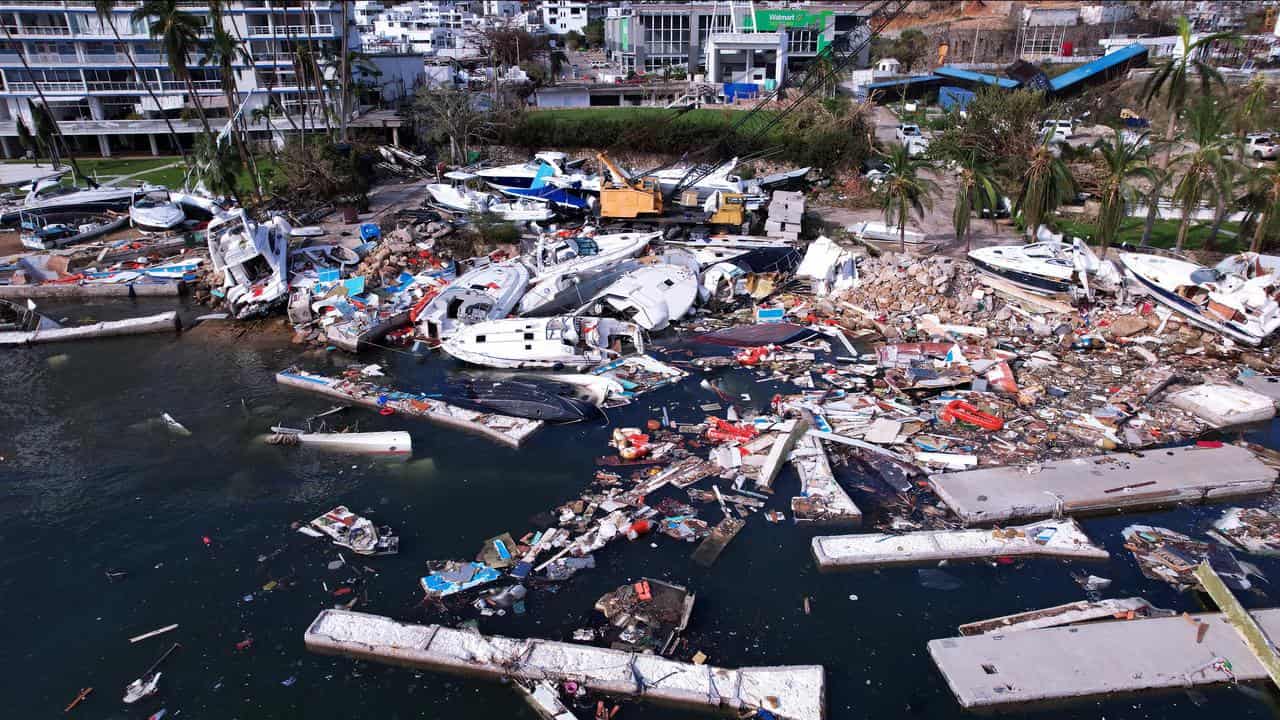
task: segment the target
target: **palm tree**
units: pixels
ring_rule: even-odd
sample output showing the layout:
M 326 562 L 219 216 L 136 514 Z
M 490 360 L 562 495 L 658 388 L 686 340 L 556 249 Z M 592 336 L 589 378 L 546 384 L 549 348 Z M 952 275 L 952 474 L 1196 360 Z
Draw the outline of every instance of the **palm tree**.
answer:
M 1149 165 L 1152 149 L 1147 141 L 1148 133 L 1143 133 L 1131 141 L 1125 140 L 1119 127 L 1113 127 L 1114 140 L 1099 138 L 1093 145 L 1093 151 L 1100 157 L 1105 168 L 1105 176 L 1102 182 L 1096 239 L 1100 245 L 1100 255 L 1105 258 L 1108 249 L 1115 239 L 1125 215 L 1126 206 L 1135 201 L 1140 194 L 1134 184 L 1135 180 L 1142 180 L 1153 187 L 1158 186 L 1158 175 Z
M 1230 193 L 1231 161 L 1229 144 L 1222 137 L 1226 128 L 1226 120 L 1211 97 L 1204 96 L 1188 112 L 1186 139 L 1195 146 L 1172 159 L 1169 168 L 1180 175 L 1174 188 L 1173 198 L 1179 206 L 1182 214 L 1175 248 L 1180 251 L 1184 248 L 1192 214 L 1206 201 L 1216 205 L 1225 202 L 1223 195 Z
M 1052 136 L 1048 136 L 1042 144 L 1032 151 L 1027 168 L 1023 176 L 1023 183 L 1015 209 L 1023 215 L 1025 229 L 1033 239 L 1040 225 L 1055 212 L 1060 205 L 1074 196 L 1076 189 L 1075 182 L 1070 170 L 1051 143 Z
M 232 118 L 239 105 L 239 94 L 236 82 L 234 64 L 243 61 L 248 55 L 242 44 L 223 28 L 220 8 L 214 5 L 218 10 L 213 13 L 214 23 L 212 38 L 204 46 L 204 54 L 198 63 L 202 66 L 211 65 L 219 68 L 220 82 L 227 106 L 228 117 Z M 242 167 L 246 173 L 253 177 L 250 167 L 250 160 L 242 135 L 237 129 L 240 123 L 236 122 L 230 132 Z M 255 181 L 255 192 L 259 191 Z
M 200 174 L 199 181 L 207 192 L 216 197 L 234 196 L 238 204 L 242 204 L 237 180 L 238 175 L 236 158 L 212 136 L 203 136 L 197 139 L 193 149 L 196 166 Z
M 52 114 L 51 106 L 44 95 L 41 80 L 34 75 L 27 60 L 24 46 L 14 41 L 7 24 L 0 22 L 0 27 L 3 31 L 9 45 L 14 48 L 25 71 L 26 76 L 33 85 L 43 107 L 48 114 L 48 119 L 51 123 L 49 143 L 52 150 L 51 155 L 57 156 L 56 145 L 61 140 L 74 173 L 77 178 L 83 178 L 91 184 L 96 184 L 82 173 L 78 165 L 70 144 L 63 137 L 59 126 Z M 34 106 L 28 101 L 29 108 L 31 108 L 33 125 L 39 122 L 35 115 Z M 57 167 L 56 160 L 53 166 Z
M 32 127 L 37 143 L 43 146 L 48 151 L 52 167 L 56 170 L 62 166 L 56 136 L 58 125 L 46 105 L 33 103 L 28 98 L 28 108 L 32 121 Z
M 39 145 L 28 126 L 20 115 L 16 117 L 16 130 L 19 143 L 25 151 L 30 152 L 34 158 L 36 167 L 39 167 Z
M 971 150 L 968 155 L 955 161 L 961 173 L 959 174 L 952 220 L 957 242 L 964 237 L 966 252 L 971 248 L 971 216 L 984 210 L 988 211 L 994 226 L 997 207 L 1000 195 L 992 167 L 986 160 L 980 158 L 976 151 Z
M 1184 15 L 1177 20 L 1177 51 L 1155 69 L 1145 82 L 1140 95 L 1147 108 L 1156 96 L 1164 94 L 1166 110 L 1170 113 L 1165 139 L 1170 142 L 1174 138 L 1179 114 L 1186 104 L 1189 83 L 1189 75 L 1194 74 L 1198 78 L 1201 96 L 1211 95 L 1211 86 L 1214 81 L 1222 86 L 1224 81 L 1218 70 L 1204 60 L 1203 56 L 1210 45 L 1219 41 L 1237 41 L 1239 36 L 1230 32 L 1220 32 L 1193 38 L 1191 25 Z
M 174 146 L 181 156 L 184 164 L 189 164 L 187 156 L 172 124 L 160 103 L 150 83 L 143 76 L 135 61 L 132 53 L 126 48 L 125 53 L 137 81 L 145 90 L 164 120 Z M 116 4 L 115 0 L 94 0 L 95 10 L 101 24 L 109 27 L 118 44 L 124 44 L 112 18 L 113 12 Z
M 894 144 L 885 158 L 887 168 L 881 190 L 881 209 L 887 226 L 899 225 L 900 250 L 905 252 L 905 227 L 912 212 L 920 219 L 932 208 L 932 196 L 938 192 L 938 185 L 921 174 L 933 168 L 931 162 L 923 157 L 912 157 L 905 145 Z
M 212 131 L 187 66 L 191 53 L 201 45 L 200 34 L 204 27 L 203 23 L 195 16 L 180 9 L 177 0 L 145 0 L 132 14 L 133 21 L 149 21 L 149 36 L 155 40 L 160 40 L 166 52 L 169 66 L 174 76 L 185 83 L 189 95 L 206 134 L 212 138 Z
M 1250 249 L 1254 252 L 1261 252 L 1265 245 L 1268 234 L 1275 240 L 1275 234 L 1269 231 L 1275 230 L 1276 221 L 1280 218 L 1280 164 L 1271 163 L 1251 171 L 1248 176 L 1248 192 L 1244 199 L 1252 219 L 1255 223 Z

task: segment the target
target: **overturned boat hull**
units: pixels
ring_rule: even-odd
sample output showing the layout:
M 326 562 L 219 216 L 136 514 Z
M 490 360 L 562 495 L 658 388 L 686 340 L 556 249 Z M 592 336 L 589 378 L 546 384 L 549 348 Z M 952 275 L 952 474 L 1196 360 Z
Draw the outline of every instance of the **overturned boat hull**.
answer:
M 406 455 L 412 453 L 412 440 L 408 432 L 400 431 L 337 433 L 311 433 L 283 427 L 273 427 L 272 431 L 276 434 L 273 438 L 281 438 L 272 444 L 299 445 L 337 452 L 382 455 Z
M 1137 253 L 1120 253 L 1120 262 L 1131 277 L 1157 301 L 1185 317 L 1194 324 L 1250 346 L 1258 346 L 1273 336 L 1280 325 L 1280 318 L 1276 318 L 1275 301 L 1269 301 L 1271 307 L 1264 322 L 1243 322 L 1227 319 L 1226 315 L 1241 316 L 1238 310 L 1214 301 L 1215 293 L 1208 291 L 1208 303 L 1199 303 L 1178 293 L 1179 288 L 1205 288 L 1192 279 L 1192 274 L 1207 269 L 1192 263 L 1163 256 Z

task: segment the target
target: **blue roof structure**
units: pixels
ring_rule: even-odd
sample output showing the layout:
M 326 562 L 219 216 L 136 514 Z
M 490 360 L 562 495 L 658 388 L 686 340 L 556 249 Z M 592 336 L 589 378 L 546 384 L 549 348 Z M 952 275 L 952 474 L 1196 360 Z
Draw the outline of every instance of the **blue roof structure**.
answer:
M 862 86 L 869 91 L 880 90 L 941 81 L 945 78 L 938 75 L 926 75 L 912 76 L 898 79 L 888 80 L 872 83 Z
M 993 85 L 1006 89 L 1016 89 L 1020 85 L 1017 81 L 992 75 L 970 71 L 950 66 L 942 66 L 934 69 L 934 74 L 950 79 Z
M 1122 65 L 1146 54 L 1148 49 L 1142 44 L 1135 43 L 1071 70 L 1050 80 L 1050 88 L 1052 92 L 1058 92 Z

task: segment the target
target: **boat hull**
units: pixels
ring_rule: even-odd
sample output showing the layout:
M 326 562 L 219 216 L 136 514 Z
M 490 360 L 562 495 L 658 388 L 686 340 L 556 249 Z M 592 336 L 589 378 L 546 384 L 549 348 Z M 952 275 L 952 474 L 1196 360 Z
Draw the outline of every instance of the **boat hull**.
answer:
M 1225 335 L 1233 340 L 1255 347 L 1261 345 L 1267 338 L 1246 332 L 1234 324 L 1222 322 L 1208 317 L 1196 304 L 1161 286 L 1127 261 L 1123 254 L 1120 261 L 1133 279 L 1153 296 L 1157 301 L 1182 315 L 1199 327 Z

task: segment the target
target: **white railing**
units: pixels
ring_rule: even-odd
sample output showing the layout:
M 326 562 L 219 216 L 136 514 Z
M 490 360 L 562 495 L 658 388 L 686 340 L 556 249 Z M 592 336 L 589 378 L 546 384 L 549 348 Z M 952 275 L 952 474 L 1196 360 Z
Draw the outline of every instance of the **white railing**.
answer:
M 84 56 L 85 63 L 92 64 L 127 64 L 129 61 L 129 55 L 122 53 L 90 53 L 86 52 Z
M 176 81 L 150 82 L 146 84 L 135 81 L 92 81 L 87 83 L 88 91 L 97 92 L 145 92 L 148 84 L 152 91 L 159 94 L 187 93 L 186 83 L 182 81 Z M 217 81 L 196 81 L 192 83 L 198 92 L 222 91 L 220 85 Z
M 64 82 L 44 81 L 40 83 L 41 91 L 47 93 L 82 93 L 86 91 L 84 83 L 80 82 Z M 13 92 L 36 92 L 35 83 L 27 82 L 9 82 L 9 90 Z
M 21 57 L 16 53 L 0 53 L 0 64 L 21 64 Z
M 53 53 L 43 53 L 27 52 L 28 62 L 33 63 L 78 63 L 79 59 L 77 55 L 73 54 Z
M 21 27 L 14 25 L 5 26 L 9 34 L 20 36 L 26 35 L 43 36 L 71 36 L 71 28 L 64 26 L 25 26 Z
M 309 29 L 311 35 L 332 35 L 335 27 L 331 24 L 314 24 L 309 26 L 303 25 L 275 25 L 275 35 L 282 37 L 290 35 L 306 35 Z M 247 34 L 267 36 L 272 35 L 272 28 L 268 25 L 250 25 Z
M 167 64 L 167 57 L 165 54 L 151 53 L 137 53 L 135 52 L 133 56 L 136 63 L 143 64 Z

